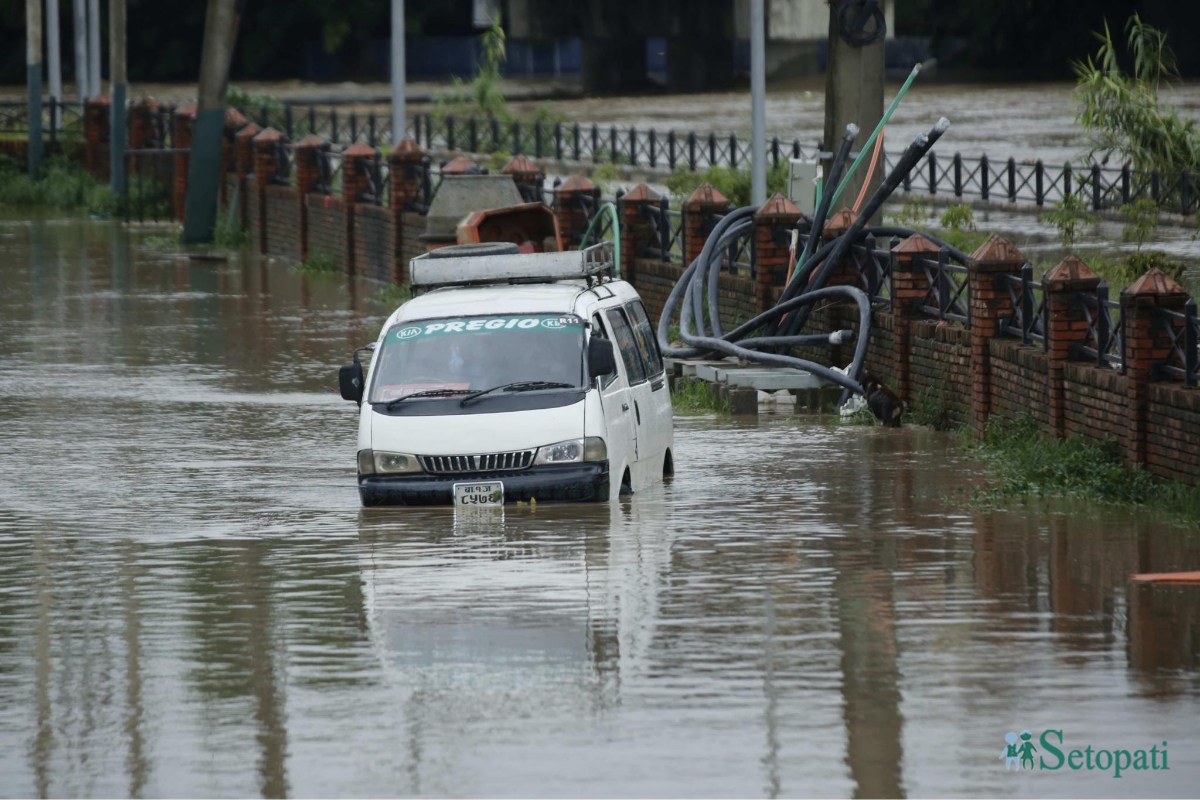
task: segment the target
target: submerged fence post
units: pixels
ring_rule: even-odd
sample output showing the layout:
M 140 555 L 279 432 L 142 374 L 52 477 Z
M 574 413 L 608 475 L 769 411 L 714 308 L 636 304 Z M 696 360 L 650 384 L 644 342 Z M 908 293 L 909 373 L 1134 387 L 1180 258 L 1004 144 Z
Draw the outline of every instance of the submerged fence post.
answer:
M 910 403 L 914 401 L 911 378 L 911 342 L 913 326 L 920 313 L 919 308 L 929 289 L 924 269 L 917 262 L 936 258 L 940 248 L 921 234 L 913 234 L 891 250 L 890 278 L 891 282 L 891 310 L 893 317 L 893 340 L 895 351 L 896 376 L 898 394 Z
M 971 357 L 971 427 L 978 438 L 983 438 L 993 405 L 992 398 L 993 391 L 990 352 L 991 340 L 999 334 L 1001 319 L 1012 317 L 1014 311 L 1007 288 L 998 284 L 999 274 L 1019 275 L 1026 260 L 1016 247 L 1001 236 L 993 235 L 968 258 L 968 263 Z
M 1048 425 L 1050 433 L 1060 439 L 1066 434 L 1065 374 L 1067 361 L 1071 359 L 1079 347 L 1087 344 L 1090 337 L 1087 321 L 1086 305 L 1075 300 L 1081 296 L 1094 296 L 1101 283 L 1101 278 L 1076 256 L 1068 256 L 1043 277 L 1044 301 L 1048 310 L 1048 325 L 1045 331 L 1047 359 Z M 1104 318 L 1103 309 L 1097 309 L 1097 321 Z M 1098 349 L 1103 353 L 1104 345 L 1098 341 Z

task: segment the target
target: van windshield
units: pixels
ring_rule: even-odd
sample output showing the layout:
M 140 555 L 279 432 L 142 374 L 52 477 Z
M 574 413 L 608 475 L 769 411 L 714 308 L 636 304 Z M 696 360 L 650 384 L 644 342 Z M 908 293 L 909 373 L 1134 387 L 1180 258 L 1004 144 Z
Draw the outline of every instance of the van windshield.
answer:
M 388 330 L 373 363 L 369 403 L 387 403 L 409 395 L 438 396 L 440 390 L 449 395 L 483 390 L 518 382 L 542 382 L 576 388 L 583 386 L 584 320 L 574 315 L 525 314 L 519 315 L 470 316 L 401 322 Z

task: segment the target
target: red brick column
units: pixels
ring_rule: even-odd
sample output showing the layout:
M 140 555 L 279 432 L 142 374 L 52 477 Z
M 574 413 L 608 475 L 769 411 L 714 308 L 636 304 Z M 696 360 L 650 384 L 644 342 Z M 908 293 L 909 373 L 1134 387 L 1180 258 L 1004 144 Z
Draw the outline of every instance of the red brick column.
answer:
M 1168 357 L 1172 343 L 1170 333 L 1155 322 L 1157 308 L 1181 313 L 1189 297 L 1181 286 L 1155 266 L 1121 293 L 1121 308 L 1126 338 L 1124 355 L 1127 381 L 1127 412 L 1129 416 L 1125 446 L 1127 463 L 1134 467 L 1146 464 L 1146 437 L 1149 397 L 1149 384 L 1154 378 L 1155 365 Z
M 891 250 L 891 309 L 893 316 L 893 339 L 895 348 L 897 389 L 899 395 L 910 403 L 914 400 L 911 385 L 911 340 L 914 321 L 921 316 L 919 306 L 928 293 L 929 283 L 923 267 L 918 263 L 923 260 L 936 260 L 940 247 L 918 233 L 908 238 Z
M 129 146 L 131 150 L 147 149 L 151 140 L 155 138 L 157 132 L 155 120 L 159 112 L 159 103 L 152 98 L 145 97 L 133 102 L 128 111 Z
M 859 270 L 855 264 L 852 254 L 848 248 L 841 262 L 830 273 L 825 285 L 830 286 L 840 285 L 861 286 Z M 828 217 L 822 232 L 822 243 L 831 241 L 847 232 L 855 220 L 855 214 L 848 208 L 844 208 Z M 817 251 L 818 247 L 814 246 L 813 251 Z
M 388 155 L 389 169 L 389 201 L 394 237 L 395 249 L 391 273 L 393 282 L 399 284 L 408 282 L 407 264 L 403 258 L 404 246 L 404 229 L 403 220 L 407 204 L 420 195 L 423 172 L 428 169 L 426 151 L 411 137 L 406 137 L 398 143 Z
M 379 155 L 375 148 L 361 142 L 356 142 L 343 150 L 343 192 L 345 224 L 345 261 L 347 272 L 351 274 L 355 273 L 354 244 L 355 205 L 359 202 L 360 195 L 368 189 L 367 169 L 368 163 Z
M 756 268 L 756 312 L 760 313 L 774 306 L 786 283 L 789 257 L 790 234 L 801 215 L 798 208 L 780 193 L 775 193 L 754 215 L 755 228 Z
M 173 116 L 172 131 L 173 147 L 179 151 L 174 158 L 173 202 L 178 221 L 182 222 L 187 191 L 187 178 L 190 160 L 188 151 L 192 147 L 197 108 L 195 104 L 188 104 L 178 108 Z
M 243 227 L 248 227 L 249 222 L 246 198 L 247 193 L 250 189 L 247 179 L 253 174 L 254 166 L 254 158 L 253 139 L 262 130 L 256 123 L 250 122 L 235 134 L 234 153 L 235 174 L 237 178 L 238 192 L 241 199 L 238 211 L 238 215 Z
M 237 157 L 237 134 L 249 124 L 249 120 L 234 108 L 227 108 L 225 116 L 221 159 L 219 188 L 221 204 L 226 205 L 229 201 L 226 185 L 226 175 L 236 171 Z
M 553 200 L 553 209 L 557 218 L 565 248 L 577 247 L 590 221 L 586 213 L 582 198 L 594 198 L 598 208 L 599 196 L 594 186 L 586 177 L 577 175 L 569 178 L 555 189 Z
M 723 215 L 732 210 L 733 205 L 725 196 L 709 183 L 701 183 L 682 204 L 682 213 L 684 230 L 683 237 L 684 267 L 690 265 L 700 254 L 711 230 L 710 220 L 713 215 Z
M 329 150 L 330 144 L 318 135 L 310 134 L 299 141 L 294 147 L 295 180 L 299 206 L 299 227 L 300 258 L 302 262 L 308 255 L 308 210 L 306 195 L 315 192 L 320 179 L 319 152 Z
M 249 232 L 260 253 L 265 253 L 267 249 L 266 233 L 267 229 L 266 223 L 267 217 L 266 188 L 276 172 L 276 147 L 284 141 L 283 133 L 269 127 L 260 131 L 253 137 L 255 190 L 258 198 L 259 220 L 258 230 Z
M 633 283 L 636 274 L 635 261 L 638 256 L 645 248 L 653 233 L 653 226 L 643 209 L 647 206 L 658 206 L 660 197 L 644 183 L 640 183 L 629 192 L 618 200 L 621 241 L 620 266 L 622 278 Z
M 534 161 L 524 154 L 519 154 L 511 159 L 501 170 L 502 174 L 511 175 L 521 195 L 525 202 L 543 202 L 543 187 L 545 179 L 545 173 Z
M 1102 279 L 1076 256 L 1069 256 L 1045 275 L 1042 282 L 1048 317 L 1046 332 L 1049 407 L 1048 414 L 1050 431 L 1055 437 L 1062 438 L 1066 430 L 1065 388 L 1064 383 L 1065 364 L 1071 357 L 1073 346 L 1086 345 L 1089 340 L 1089 327 L 1084 307 L 1071 301 L 1079 292 L 1094 296 Z
M 971 411 L 972 427 L 977 437 L 983 436 L 992 407 L 992 382 L 990 358 L 990 340 L 999 334 L 1000 320 L 1012 315 L 1012 306 L 1007 289 L 998 285 L 998 276 L 1002 274 L 1018 275 L 1025 261 L 1018 249 L 1001 236 L 993 235 L 973 253 L 968 260 L 971 330 L 971 354 L 972 390 Z
M 88 173 L 98 180 L 107 179 L 109 161 L 107 151 L 101 147 L 109 142 L 109 100 L 105 95 L 87 99 L 84 106 L 85 168 Z

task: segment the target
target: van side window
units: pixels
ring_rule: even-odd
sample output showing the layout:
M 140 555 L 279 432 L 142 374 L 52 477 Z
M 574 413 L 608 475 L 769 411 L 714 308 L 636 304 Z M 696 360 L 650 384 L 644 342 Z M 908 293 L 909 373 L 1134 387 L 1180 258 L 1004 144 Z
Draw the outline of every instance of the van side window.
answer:
M 592 336 L 599 338 L 606 339 L 610 338 L 607 330 L 598 311 L 592 318 Z M 617 377 L 616 371 L 601 378 L 601 386 L 606 389 Z
M 628 374 L 628 380 L 631 385 L 645 381 L 647 376 L 642 358 L 633 331 L 622 309 L 617 308 L 606 311 L 608 320 L 612 328 L 617 345 Z
M 664 366 L 655 335 L 643 305 L 640 301 L 635 300 L 626 306 L 643 359 L 647 375 L 656 376 L 663 372 Z

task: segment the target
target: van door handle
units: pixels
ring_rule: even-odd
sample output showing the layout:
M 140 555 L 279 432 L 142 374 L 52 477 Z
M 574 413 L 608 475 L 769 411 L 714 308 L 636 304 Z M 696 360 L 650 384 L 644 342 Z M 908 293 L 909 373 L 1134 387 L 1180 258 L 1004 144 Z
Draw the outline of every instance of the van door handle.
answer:
M 634 404 L 637 423 L 640 427 L 641 422 L 640 417 L 640 407 L 635 399 Z
M 628 403 L 622 403 L 622 411 L 626 413 L 629 409 L 629 407 Z

